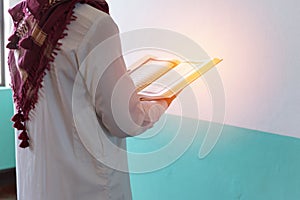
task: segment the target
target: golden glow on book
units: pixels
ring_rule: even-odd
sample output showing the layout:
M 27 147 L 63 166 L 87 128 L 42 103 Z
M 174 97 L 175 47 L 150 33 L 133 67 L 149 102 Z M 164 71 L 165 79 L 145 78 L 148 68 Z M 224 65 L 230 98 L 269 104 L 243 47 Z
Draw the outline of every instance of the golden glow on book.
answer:
M 159 59 L 149 56 L 148 56 L 135 63 L 133 69 L 129 73 L 133 81 L 137 88 L 138 92 L 142 99 L 149 100 L 154 99 L 158 99 L 169 98 L 177 94 L 187 86 L 200 77 L 220 62 L 223 60 L 217 58 L 199 61 L 200 62 L 181 62 L 177 60 Z

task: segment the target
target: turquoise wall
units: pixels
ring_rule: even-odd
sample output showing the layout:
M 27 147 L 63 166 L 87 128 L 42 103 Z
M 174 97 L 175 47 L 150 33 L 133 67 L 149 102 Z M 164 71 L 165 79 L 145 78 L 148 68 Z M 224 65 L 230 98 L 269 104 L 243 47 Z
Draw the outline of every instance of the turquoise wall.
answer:
M 6 88 L 1 88 L 0 86 L 0 170 L 11 168 L 15 167 L 15 161 L 14 140 L 14 133 L 10 119 L 11 119 L 13 113 L 12 96 L 11 90 Z
M 176 200 L 221 200 L 296 200 L 300 200 L 300 161 L 299 157 L 300 151 L 300 139 L 283 136 L 225 125 L 217 144 L 211 153 L 203 159 L 199 159 L 198 153 L 209 125 L 215 126 L 207 122 L 167 115 L 165 119 L 151 130 L 142 135 L 142 138 L 132 138 L 128 139 L 128 148 L 129 152 L 141 153 L 147 153 L 167 148 L 171 141 L 176 140 L 179 134 L 190 134 L 195 130 L 193 127 L 197 126 L 195 137 L 188 149 L 176 160 L 170 165 L 156 171 L 145 173 L 131 173 L 131 179 L 132 191 L 134 200 L 165 200 L 169 199 Z M 0 88 L 0 170 L 10 168 L 15 166 L 14 154 L 14 134 L 10 120 L 13 110 L 11 95 L 10 89 Z M 130 169 L 143 168 L 148 163 L 142 162 L 137 162 L 129 154 L 129 165 Z M 170 158 L 176 149 L 167 153 L 162 151 L 158 154 L 157 158 L 154 162 L 159 162 Z M 182 139 L 176 147 L 180 147 L 180 142 L 187 142 Z M 178 126 L 184 126 L 178 133 Z M 161 128 L 157 126 L 164 124 Z M 157 130 L 160 134 L 156 135 Z
M 300 200 L 300 139 L 292 138 L 246 129 L 229 126 L 224 126 L 222 134 L 213 150 L 208 156 L 203 159 L 199 159 L 198 154 L 201 145 L 209 123 L 190 119 L 182 119 L 188 121 L 185 126 L 182 133 L 187 135 L 194 131 L 190 128 L 199 122 L 199 128 L 192 144 L 180 158 L 170 165 L 157 171 L 131 175 L 131 182 L 134 200 L 166 200 L 170 199 L 175 200 L 290 200 Z M 181 118 L 169 115 L 161 135 L 148 134 L 151 138 L 130 138 L 128 141 L 128 151 L 133 152 L 144 153 L 143 156 L 148 157 L 147 153 L 158 150 L 159 154 L 154 158 L 154 162 L 161 162 L 172 157 L 172 152 L 176 152 L 176 147 L 167 153 L 163 153 L 163 148 L 169 148 L 170 142 L 175 140 L 178 135 L 177 128 Z M 139 167 L 147 167 L 149 163 L 134 161 L 131 155 L 129 158 L 129 165 L 131 169 L 135 169 Z

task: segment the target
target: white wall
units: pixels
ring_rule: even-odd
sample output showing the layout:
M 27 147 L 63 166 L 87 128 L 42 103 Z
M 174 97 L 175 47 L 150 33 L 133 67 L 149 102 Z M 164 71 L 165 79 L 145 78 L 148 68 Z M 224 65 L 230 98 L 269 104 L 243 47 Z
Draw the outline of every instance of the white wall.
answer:
M 154 0 L 150 1 L 140 0 L 121 1 L 117 0 L 107 0 L 110 5 L 111 14 L 119 26 L 121 33 L 139 28 L 152 27 L 172 30 L 187 36 L 202 46 L 209 55 L 221 57 L 225 60 L 217 67 L 222 79 L 226 97 L 226 116 L 225 123 L 242 127 L 293 136 L 300 137 L 300 127 L 298 123 L 300 119 L 300 82 L 298 78 L 300 71 L 300 0 L 287 0 L 283 1 L 277 0 L 247 0 L 243 1 L 237 0 L 188 0 L 184 1 L 174 0 Z M 193 86 L 194 91 L 198 91 L 197 97 L 199 112 L 195 115 L 192 111 L 186 111 L 185 115 L 206 120 L 211 120 L 213 108 L 209 91 L 205 81 L 199 80 Z M 175 103 L 168 112 L 179 114 L 178 108 Z M 9 0 L 11 6 L 19 0 Z M 184 103 L 190 101 L 182 95 Z
M 300 0 L 288 0 L 284 1 L 276 0 L 247 0 L 243 1 L 237 0 L 188 0 L 184 1 L 174 0 L 154 0 L 150 1 L 140 0 L 121 1 L 117 0 L 109 0 L 111 14 L 119 26 L 121 33 L 140 28 L 151 27 L 169 29 L 183 34 L 194 40 L 199 44 L 212 56 L 222 57 L 224 61 L 217 67 L 222 78 L 226 97 L 226 116 L 225 123 L 242 127 L 297 137 L 300 137 L 300 127 L 298 123 L 300 119 L 300 82 L 298 78 L 300 71 Z M 187 115 L 193 117 L 197 117 L 201 119 L 210 120 L 213 110 L 209 91 L 203 81 L 199 81 L 193 85 L 194 89 L 200 91 L 197 97 L 200 108 L 198 117 L 192 113 Z M 169 112 L 179 114 L 174 105 Z
M 7 1 L 3 1 L 4 5 L 4 27 L 5 45 L 7 40 L 8 42 L 8 38 L 11 34 L 12 30 L 11 30 L 13 26 L 12 27 L 12 22 L 11 17 L 8 12 L 7 12 L 9 8 L 14 6 L 15 5 L 21 1 L 19 0 L 11 0 Z M 6 67 L 5 74 L 5 81 L 6 86 L 10 86 L 9 85 L 11 81 L 9 73 L 9 71 Z M 7 63 L 8 53 L 7 49 L 5 49 L 5 63 Z

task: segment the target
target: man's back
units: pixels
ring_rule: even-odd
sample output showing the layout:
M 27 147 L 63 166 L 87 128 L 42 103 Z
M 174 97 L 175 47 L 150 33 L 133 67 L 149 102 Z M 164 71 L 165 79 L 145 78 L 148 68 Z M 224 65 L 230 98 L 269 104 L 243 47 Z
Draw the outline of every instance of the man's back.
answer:
M 129 177 L 127 173 L 119 172 L 106 166 L 95 159 L 86 149 L 77 133 L 73 118 L 72 107 L 72 95 L 75 78 L 78 72 L 78 69 L 88 53 L 98 44 L 114 33 L 113 32 L 117 33 L 117 28 L 109 15 L 90 6 L 83 4 L 77 4 L 73 14 L 78 18 L 68 26 L 68 36 L 61 40 L 60 50 L 54 61 L 44 77 L 43 86 L 39 91 L 39 99 L 34 110 L 30 112 L 30 120 L 27 124 L 28 130 L 30 134 L 30 148 L 24 149 L 17 148 L 17 165 L 18 199 L 25 200 L 79 200 L 86 199 L 90 200 L 123 199 L 131 199 L 131 195 Z M 125 139 L 115 138 L 123 149 L 126 146 Z M 99 26 L 102 27 L 99 33 Z M 87 134 L 90 128 L 87 127 Z

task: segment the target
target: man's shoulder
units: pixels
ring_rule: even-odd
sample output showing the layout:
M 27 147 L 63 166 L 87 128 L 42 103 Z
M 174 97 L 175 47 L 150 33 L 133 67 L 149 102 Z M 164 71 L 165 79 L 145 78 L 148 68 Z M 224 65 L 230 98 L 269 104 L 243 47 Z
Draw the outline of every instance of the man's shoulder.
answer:
M 88 23 L 88 22 L 92 23 L 99 20 L 107 18 L 110 18 L 108 14 L 87 4 L 77 4 L 74 10 L 74 15 L 78 18 L 84 18 L 85 22 Z

